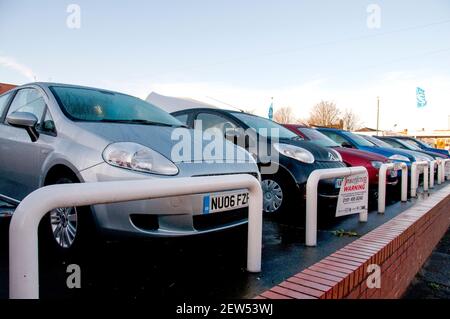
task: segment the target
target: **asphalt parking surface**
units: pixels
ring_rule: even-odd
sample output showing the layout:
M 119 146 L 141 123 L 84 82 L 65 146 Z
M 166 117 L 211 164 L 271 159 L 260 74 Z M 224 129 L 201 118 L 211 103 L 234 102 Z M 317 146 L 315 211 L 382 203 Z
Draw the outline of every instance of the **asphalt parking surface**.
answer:
M 348 236 L 338 237 L 332 231 L 337 230 L 355 231 L 359 235 L 363 235 L 397 215 L 424 197 L 421 193 L 419 198 L 411 200 L 406 203 L 392 202 L 387 207 L 385 214 L 378 214 L 373 210 L 369 215 L 369 222 L 359 224 L 357 215 L 339 219 L 328 225 L 319 227 L 318 238 L 318 247 L 304 247 L 304 227 L 279 222 L 275 219 L 266 216 L 264 220 L 262 270 L 261 274 L 250 274 L 245 271 L 246 261 L 246 227 L 214 234 L 185 238 L 144 241 L 111 242 L 95 245 L 81 255 L 57 261 L 40 246 L 40 290 L 41 298 L 93 298 L 102 297 L 138 299 L 155 298 L 251 298 L 316 262 L 357 238 Z M 8 298 L 8 221 L 4 218 L 0 223 L 0 298 Z M 81 269 L 81 289 L 68 289 L 66 285 L 67 273 L 67 265 L 77 263 Z M 437 184 L 435 189 L 441 188 Z
M 450 227 L 447 232 L 440 242 L 434 250 L 431 255 L 413 281 L 404 296 L 405 299 L 450 299 Z

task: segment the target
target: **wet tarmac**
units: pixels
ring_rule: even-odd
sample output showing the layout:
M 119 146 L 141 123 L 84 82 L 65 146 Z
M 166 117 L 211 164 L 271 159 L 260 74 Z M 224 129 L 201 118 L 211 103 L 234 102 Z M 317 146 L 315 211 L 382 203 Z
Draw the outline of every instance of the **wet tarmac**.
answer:
M 40 245 L 40 298 L 127 298 L 131 299 L 164 298 L 204 299 L 213 298 L 251 298 L 316 262 L 349 243 L 358 238 L 345 236 L 340 237 L 335 235 L 334 230 L 354 231 L 359 235 L 363 235 L 392 218 L 411 206 L 424 196 L 420 194 L 419 199 L 410 200 L 406 203 L 394 202 L 389 203 L 385 214 L 379 214 L 375 211 L 369 212 L 369 222 L 359 224 L 358 215 L 337 219 L 330 224 L 319 227 L 317 247 L 304 247 L 304 228 L 265 216 L 264 220 L 263 239 L 262 273 L 257 274 L 246 273 L 246 226 L 218 233 L 187 238 L 167 239 L 158 239 L 147 241 L 137 240 L 122 242 L 110 242 L 94 245 L 80 256 L 75 256 L 61 260 L 55 260 L 53 255 Z M 8 219 L 0 219 L 0 298 L 8 298 Z M 70 264 L 78 264 L 81 270 L 81 289 L 68 289 L 66 283 L 68 275 L 66 267 Z
M 403 298 L 408 299 L 450 299 L 450 227 L 447 232 L 430 256 L 409 287 Z

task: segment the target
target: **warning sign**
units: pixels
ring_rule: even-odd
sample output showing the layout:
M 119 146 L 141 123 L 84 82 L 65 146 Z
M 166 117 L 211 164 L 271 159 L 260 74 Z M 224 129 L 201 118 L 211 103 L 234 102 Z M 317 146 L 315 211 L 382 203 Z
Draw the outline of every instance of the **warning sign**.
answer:
M 368 211 L 368 175 L 363 173 L 346 177 L 345 177 L 341 185 L 337 206 L 336 211 L 336 217 L 359 213 Z

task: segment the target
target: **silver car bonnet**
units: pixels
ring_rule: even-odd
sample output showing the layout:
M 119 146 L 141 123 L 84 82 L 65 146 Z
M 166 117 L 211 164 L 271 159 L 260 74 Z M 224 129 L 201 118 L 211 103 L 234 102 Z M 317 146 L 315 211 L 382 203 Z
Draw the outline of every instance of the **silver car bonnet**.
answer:
M 249 161 L 250 154 L 242 148 L 237 146 L 223 138 L 223 143 L 219 143 L 218 145 L 222 144 L 222 152 L 208 152 L 206 147 L 212 141 L 204 139 L 198 130 L 194 135 L 194 130 L 180 127 L 169 127 L 153 125 L 128 124 L 118 123 L 84 122 L 76 122 L 76 125 L 82 129 L 101 137 L 111 143 L 118 142 L 134 142 L 150 148 L 158 152 L 176 163 L 182 162 L 203 161 L 215 161 L 238 162 Z M 172 157 L 173 148 L 177 145 L 189 145 L 191 157 L 187 158 Z M 180 134 L 190 137 L 188 141 L 179 138 Z M 194 150 L 200 149 L 201 152 L 194 155 Z M 197 156 L 199 154 L 203 157 Z

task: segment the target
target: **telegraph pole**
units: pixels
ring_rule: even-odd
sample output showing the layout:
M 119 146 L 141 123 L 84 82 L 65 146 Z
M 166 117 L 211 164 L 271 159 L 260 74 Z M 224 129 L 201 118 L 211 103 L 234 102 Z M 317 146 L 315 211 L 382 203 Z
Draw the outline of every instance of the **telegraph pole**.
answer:
M 377 119 L 376 130 L 377 130 L 376 134 L 378 137 L 379 133 L 379 120 L 380 102 L 380 98 L 381 97 L 377 96 Z

